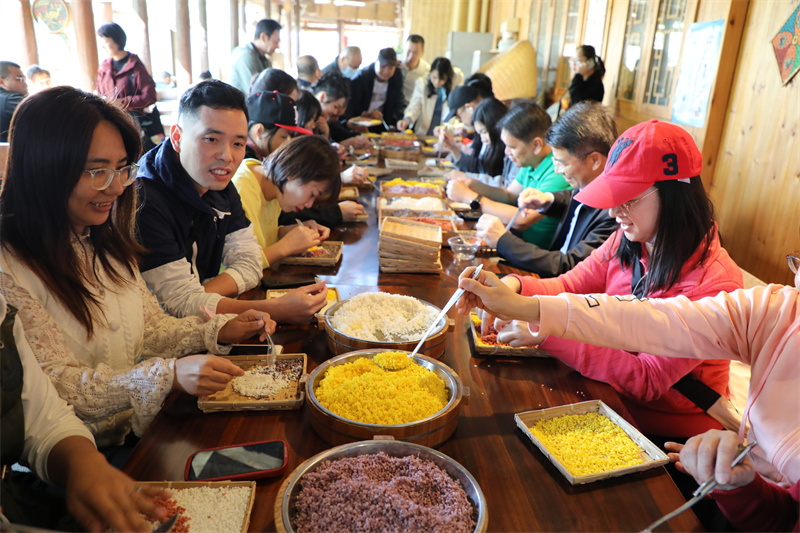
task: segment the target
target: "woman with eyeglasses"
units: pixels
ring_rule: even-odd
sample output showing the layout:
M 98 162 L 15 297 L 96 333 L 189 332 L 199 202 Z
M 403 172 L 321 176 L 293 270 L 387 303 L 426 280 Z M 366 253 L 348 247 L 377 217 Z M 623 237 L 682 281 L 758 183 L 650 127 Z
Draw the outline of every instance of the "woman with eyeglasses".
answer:
M 253 311 L 239 315 L 218 315 L 207 321 L 194 317 L 179 319 L 166 314 L 144 284 L 137 265 L 142 248 L 133 237 L 137 190 L 134 185 L 141 142 L 136 126 L 127 114 L 98 96 L 65 86 L 35 94 L 20 105 L 11 133 L 8 173 L 0 197 L 0 291 L 9 305 L 15 307 L 33 352 L 61 396 L 68 401 L 94 434 L 99 445 L 120 445 L 131 429 L 139 436 L 158 412 L 172 389 L 199 396 L 222 390 L 232 378 L 244 372 L 227 360 L 207 353 L 226 354 L 231 348 L 225 345 L 259 335 L 264 339 L 276 326 L 267 313 Z
M 711 295 L 695 301 L 683 296 L 664 299 L 637 300 L 609 295 L 587 295 L 567 294 L 526 298 L 514 294 L 493 274 L 482 272 L 477 282 L 470 280 L 471 268 L 462 273 L 460 284 L 467 292 L 457 306 L 463 314 L 476 305 L 498 318 L 524 320 L 535 341 L 554 336 L 616 349 L 623 354 L 647 351 L 666 361 L 681 360 L 672 358 L 723 359 L 743 362 L 752 368 L 747 402 L 738 431 L 711 430 L 688 439 L 685 445 L 668 441 L 665 446 L 678 469 L 690 475 L 699 485 L 712 476 L 719 484 L 710 495 L 731 525 L 740 531 L 798 531 L 800 526 L 800 366 L 800 250 L 787 256 L 789 267 L 794 274 L 794 287 L 773 284 Z M 732 468 L 731 463 L 744 439 L 758 443 L 743 462 Z M 618 323 L 625 327 L 609 327 Z
M 589 45 L 577 46 L 575 56 L 569 59 L 570 68 L 573 78 L 568 90 L 570 100 L 569 107 L 585 100 L 590 100 L 602 102 L 604 95 L 604 88 L 602 79 L 605 73 L 605 67 L 601 58 L 597 55 L 594 47 Z
M 690 135 L 679 127 L 653 120 L 633 127 L 621 135 L 612 147 L 603 173 L 576 195 L 576 200 L 596 208 L 610 208 L 610 216 L 615 217 L 620 228 L 607 241 L 571 270 L 556 278 L 542 279 L 512 275 L 502 279 L 514 292 L 526 296 L 567 293 L 580 294 L 603 293 L 621 298 L 659 298 L 682 295 L 694 300 L 743 287 L 741 271 L 720 245 L 712 207 L 699 176 L 702 166 L 702 157 Z M 722 423 L 707 413 L 703 399 L 710 395 L 719 398 L 719 407 L 727 407 L 729 362 L 725 361 L 700 361 L 687 355 L 682 359 L 667 359 L 643 353 L 632 353 L 549 336 L 541 342 L 541 348 L 591 379 L 609 383 L 620 393 L 628 409 L 643 432 L 657 440 L 689 437 L 711 429 L 722 429 Z M 500 330 L 497 340 L 519 346 L 535 343 L 526 322 L 513 322 Z M 634 336 L 645 332 L 633 329 L 625 322 L 608 322 L 605 327 Z M 718 416 L 730 426 L 739 425 L 724 411 Z M 657 328 L 646 332 L 655 336 L 662 334 Z

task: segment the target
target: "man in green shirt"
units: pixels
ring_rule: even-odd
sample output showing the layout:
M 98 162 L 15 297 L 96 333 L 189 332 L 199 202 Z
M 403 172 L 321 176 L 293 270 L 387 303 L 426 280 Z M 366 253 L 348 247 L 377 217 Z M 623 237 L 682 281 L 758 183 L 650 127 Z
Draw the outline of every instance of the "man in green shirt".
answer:
M 449 182 L 447 188 L 448 199 L 458 202 L 469 203 L 473 209 L 481 209 L 484 214 L 496 216 L 506 225 L 517 212 L 517 198 L 525 188 L 532 187 L 544 192 L 555 192 L 571 188 L 563 176 L 554 172 L 551 150 L 544 140 L 545 135 L 551 124 L 550 116 L 537 104 L 525 101 L 515 105 L 500 122 L 501 138 L 505 144 L 505 153 L 520 170 L 515 179 L 507 188 L 492 187 L 471 178 L 459 178 Z M 559 220 L 551 220 L 534 210 L 525 209 L 517 218 L 512 229 L 522 234 L 525 241 L 547 248 L 553 237 Z

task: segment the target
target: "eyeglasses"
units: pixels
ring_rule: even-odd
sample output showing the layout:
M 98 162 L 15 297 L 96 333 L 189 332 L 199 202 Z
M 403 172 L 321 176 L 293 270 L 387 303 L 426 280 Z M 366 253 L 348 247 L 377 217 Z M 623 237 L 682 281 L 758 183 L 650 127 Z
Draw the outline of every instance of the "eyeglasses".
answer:
M 657 191 L 657 189 L 655 189 L 641 197 L 622 204 L 617 207 L 617 208 L 622 216 L 627 217 L 630 215 L 630 211 L 637 203 L 651 195 Z
M 578 156 L 574 157 L 574 160 L 568 162 L 564 162 L 555 158 L 556 157 L 552 158 L 553 165 L 554 169 L 557 173 L 563 174 L 563 172 L 559 172 L 559 170 L 564 170 L 570 167 L 574 163 L 580 161 L 585 161 L 589 154 L 586 154 L 582 156 Z
M 787 258 L 790 270 L 796 275 L 800 269 L 800 251 L 796 251 L 786 256 Z
M 26 79 L 27 78 L 23 75 L 19 76 L 10 77 L 12 76 L 1 77 L 3 78 L 1 79 L 7 79 L 5 80 L 11 79 L 15 80 L 19 82 L 24 82 Z
M 136 177 L 139 166 L 134 163 L 116 170 L 104 168 L 88 170 L 83 171 L 90 175 L 91 187 L 96 190 L 101 191 L 107 189 L 110 185 L 115 176 L 119 177 L 120 182 L 123 187 L 127 187 L 134 182 Z

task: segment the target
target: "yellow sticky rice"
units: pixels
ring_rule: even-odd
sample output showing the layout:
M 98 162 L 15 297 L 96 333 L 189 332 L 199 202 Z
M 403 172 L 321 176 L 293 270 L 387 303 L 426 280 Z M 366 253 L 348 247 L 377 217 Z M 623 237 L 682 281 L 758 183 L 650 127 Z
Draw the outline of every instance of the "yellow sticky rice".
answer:
M 412 363 L 412 359 L 408 357 L 405 352 L 396 352 L 390 351 L 388 352 L 382 352 L 373 356 L 373 361 L 379 366 L 387 370 L 399 370 L 407 367 Z
M 388 371 L 380 367 L 372 359 L 360 358 L 352 362 L 334 366 L 328 370 L 315 391 L 320 404 L 335 414 L 354 421 L 373 424 L 392 425 L 408 423 L 426 418 L 440 411 L 448 403 L 448 393 L 444 383 L 435 373 L 415 363 L 397 371 Z M 398 352 L 391 352 L 390 358 L 395 358 Z M 408 359 L 403 352 L 398 353 Z
M 327 292 L 326 296 L 326 300 L 335 300 L 337 296 L 336 290 L 332 289 L 328 289 Z
M 619 468 L 641 464 L 640 449 L 619 426 L 606 417 L 598 413 L 564 415 L 549 419 L 541 420 L 529 429 L 564 466 L 568 471 L 577 476 L 593 474 Z
M 470 317 L 475 326 L 480 326 L 482 322 L 482 321 L 478 316 L 477 314 L 471 312 Z
M 385 183 L 383 187 L 387 188 L 398 185 L 423 187 L 435 188 L 440 187 L 436 183 L 425 182 L 414 180 L 405 180 L 402 178 L 395 178 Z

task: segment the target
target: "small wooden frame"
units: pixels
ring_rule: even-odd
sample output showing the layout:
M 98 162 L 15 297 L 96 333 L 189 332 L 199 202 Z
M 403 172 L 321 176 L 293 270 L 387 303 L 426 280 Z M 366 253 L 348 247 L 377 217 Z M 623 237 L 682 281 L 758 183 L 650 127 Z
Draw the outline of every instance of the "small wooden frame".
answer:
M 250 499 L 242 522 L 241 533 L 247 533 L 250 521 L 250 517 L 254 503 L 256 492 L 256 481 L 165 481 L 163 482 L 137 482 L 137 485 L 143 485 L 162 488 L 169 490 L 176 490 L 202 487 L 217 488 L 227 488 L 250 487 Z
M 323 314 L 333 305 L 341 300 L 340 293 L 336 287 L 328 287 L 327 289 L 326 304 L 316 314 Z M 266 291 L 266 299 L 273 299 L 281 297 L 295 289 L 272 289 Z
M 381 238 L 387 237 L 406 241 L 409 243 L 438 248 L 440 248 L 442 229 L 438 226 L 396 217 L 387 217 L 382 220 L 380 228 L 380 234 Z
M 357 200 L 359 197 L 359 192 L 358 187 L 354 186 L 342 186 L 339 194 L 338 201 L 353 200 Z
M 481 341 L 481 335 L 477 325 L 473 321 L 472 316 L 478 316 L 470 312 L 469 320 L 472 338 L 475 350 L 478 354 L 495 356 L 526 357 L 551 358 L 552 356 L 545 351 L 536 346 L 516 347 L 512 347 L 508 345 L 494 345 L 486 344 Z
M 380 221 L 387 217 L 415 217 L 419 216 L 426 217 L 432 216 L 437 217 L 448 217 L 455 216 L 455 212 L 445 206 L 445 202 L 440 202 L 440 208 L 428 210 L 392 207 L 390 202 L 386 198 L 381 198 L 378 202 L 378 216 Z M 415 199 L 419 201 L 424 199 Z
M 534 444 L 556 467 L 567 479 L 572 485 L 583 484 L 651 469 L 668 463 L 669 459 L 666 454 L 650 441 L 640 432 L 613 410 L 600 400 L 593 400 L 563 406 L 523 412 L 514 414 L 515 423 Z M 563 465 L 532 433 L 528 428 L 536 424 L 539 420 L 548 419 L 567 414 L 581 414 L 593 412 L 604 415 L 617 425 L 639 446 L 641 456 L 644 462 L 638 465 L 620 468 L 600 473 L 576 476 L 569 472 Z
M 432 197 L 437 198 L 445 198 L 444 190 L 441 186 L 431 187 L 424 187 L 431 190 L 421 193 L 395 192 L 388 191 L 389 189 L 399 185 L 397 184 L 387 187 L 388 182 L 383 181 L 380 186 L 384 197 L 389 198 L 403 197 L 418 198 Z
M 447 239 L 454 236 L 458 235 L 461 230 L 459 223 L 460 219 L 453 217 L 443 217 L 439 216 L 425 217 L 419 217 L 410 216 L 406 217 L 396 217 L 413 222 L 437 225 L 442 228 L 442 247 L 447 246 Z M 431 222 L 427 222 L 423 220 L 413 220 L 416 218 L 422 218 L 431 220 Z
M 341 259 L 343 247 L 343 241 L 325 241 L 318 245 L 326 250 L 326 255 L 321 257 L 314 257 L 292 256 L 287 257 L 281 260 L 281 264 L 292 265 L 333 266 L 335 266 L 337 262 Z
M 412 160 L 400 159 L 396 157 L 386 157 L 386 154 L 384 152 L 384 164 L 387 169 L 400 170 L 410 170 L 415 171 L 420 168 L 420 164 L 416 157 Z
M 440 226 L 393 217 L 388 217 L 382 220 L 379 241 L 379 259 L 382 272 L 439 273 L 442 269 L 440 258 L 442 231 Z
M 271 398 L 254 398 L 238 394 L 234 390 L 230 382 L 223 391 L 198 398 L 198 408 L 205 413 L 227 411 L 295 410 L 301 407 L 305 398 L 303 390 L 303 384 L 306 378 L 307 362 L 307 355 L 302 354 L 282 354 L 276 355 L 276 361 L 293 360 L 302 360 L 302 370 L 300 378 L 291 381 L 289 385 Z M 226 358 L 244 370 L 248 370 L 254 366 L 268 364 L 268 355 L 245 355 L 243 356 L 226 356 Z

